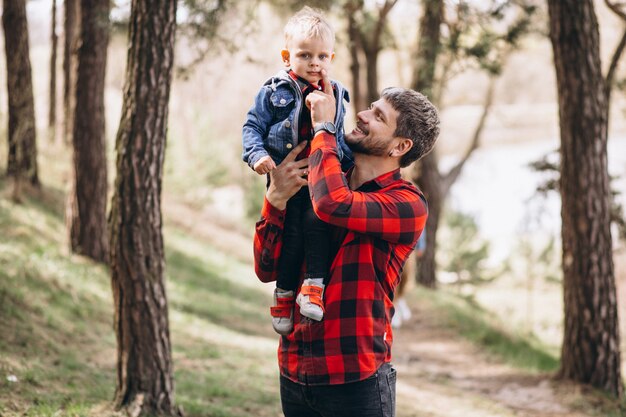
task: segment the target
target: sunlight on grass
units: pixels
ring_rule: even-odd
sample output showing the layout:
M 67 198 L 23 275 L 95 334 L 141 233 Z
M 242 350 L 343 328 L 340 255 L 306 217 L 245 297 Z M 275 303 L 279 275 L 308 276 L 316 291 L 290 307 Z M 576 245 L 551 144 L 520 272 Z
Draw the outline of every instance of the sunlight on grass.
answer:
M 56 203 L 41 204 L 30 200 L 19 206 L 0 198 L 0 228 L 5 238 L 0 243 L 0 350 L 0 416 L 77 416 L 98 415 L 112 399 L 115 387 L 116 340 L 112 327 L 113 312 L 108 268 L 67 252 L 66 232 L 61 211 Z M 175 229 L 169 229 L 165 232 L 172 341 L 178 400 L 190 416 L 222 415 L 227 416 L 275 416 L 278 409 L 278 373 L 276 365 L 277 336 L 272 331 L 267 312 L 270 296 L 256 280 L 250 267 Z M 14 374 L 16 383 L 6 379 Z
M 266 319 L 266 325 L 264 326 L 264 333 L 267 337 L 248 335 L 222 325 L 213 324 L 209 321 L 203 319 L 199 319 L 192 315 L 186 314 L 175 310 L 170 314 L 172 326 L 178 328 L 180 333 L 183 333 L 185 337 L 190 337 L 195 338 L 198 342 L 217 344 L 221 346 L 245 349 L 254 346 L 255 351 L 260 351 L 266 354 L 271 354 L 276 352 L 278 341 L 278 336 L 274 337 L 269 331 L 272 331 L 270 319 Z
M 414 295 L 418 298 L 418 302 L 440 311 L 438 316 L 445 327 L 449 328 L 471 341 L 483 347 L 488 351 L 514 366 L 532 371 L 548 372 L 557 370 L 558 365 L 557 352 L 552 351 L 537 339 L 531 336 L 517 334 L 515 328 L 508 327 L 491 314 L 465 299 L 442 290 L 434 291 L 419 287 L 414 291 Z
M 265 288 L 268 294 L 271 294 L 271 288 L 267 291 L 268 285 L 264 284 L 259 281 L 250 265 L 228 255 L 214 248 L 207 242 L 189 236 L 181 231 L 171 227 L 166 227 L 165 231 L 166 235 L 166 245 L 178 253 L 202 263 L 210 265 L 215 271 L 219 271 L 219 274 L 222 280 L 227 280 L 238 287 L 243 287 L 255 289 Z M 252 243 L 250 240 L 249 247 L 239 249 L 243 251 L 252 251 Z M 170 258 L 174 257 L 174 253 L 167 253 Z M 168 262 L 173 262 L 176 260 L 171 260 Z

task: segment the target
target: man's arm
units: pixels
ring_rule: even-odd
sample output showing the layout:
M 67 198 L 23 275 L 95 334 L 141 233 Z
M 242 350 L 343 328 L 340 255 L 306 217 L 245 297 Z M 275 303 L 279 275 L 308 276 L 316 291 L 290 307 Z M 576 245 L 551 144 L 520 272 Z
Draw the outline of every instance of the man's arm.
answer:
M 270 172 L 270 184 L 266 193 L 260 219 L 256 226 L 254 240 L 254 248 L 255 270 L 257 277 L 263 282 L 276 281 L 278 263 L 282 247 L 282 240 L 287 201 L 303 186 L 307 184 L 306 177 L 308 159 L 295 161 L 296 156 L 306 147 L 306 142 L 302 142 L 292 150 L 278 167 Z
M 427 215 L 427 204 L 416 188 L 406 183 L 379 193 L 373 193 L 352 191 L 349 187 L 340 165 L 335 137 L 325 132 L 318 132 L 312 141 L 309 162 L 309 186 L 314 210 L 320 219 L 329 223 L 361 233 L 371 234 L 390 242 L 409 244 L 414 244 L 425 225 Z M 323 71 L 324 81 L 324 92 L 312 92 L 307 98 L 307 104 L 311 109 L 311 116 L 314 123 L 334 120 L 336 108 L 333 93 L 327 86 L 327 76 Z
M 406 182 L 386 191 L 373 193 L 353 191 L 349 187 L 337 156 L 335 140 L 333 136 L 321 131 L 313 139 L 309 161 L 309 185 L 314 211 L 322 221 L 357 232 L 374 235 L 384 240 L 395 243 L 414 244 L 425 225 L 427 215 L 427 204 L 416 188 Z

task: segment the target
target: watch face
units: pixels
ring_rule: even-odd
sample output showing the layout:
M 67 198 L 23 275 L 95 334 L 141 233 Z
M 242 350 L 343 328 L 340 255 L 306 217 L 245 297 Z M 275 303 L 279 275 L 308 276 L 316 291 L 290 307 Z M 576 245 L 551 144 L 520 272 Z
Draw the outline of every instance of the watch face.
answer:
M 321 130 L 323 130 L 331 134 L 336 134 L 336 129 L 335 125 L 331 122 L 324 122 L 322 123 L 317 123 L 314 129 L 315 134 Z

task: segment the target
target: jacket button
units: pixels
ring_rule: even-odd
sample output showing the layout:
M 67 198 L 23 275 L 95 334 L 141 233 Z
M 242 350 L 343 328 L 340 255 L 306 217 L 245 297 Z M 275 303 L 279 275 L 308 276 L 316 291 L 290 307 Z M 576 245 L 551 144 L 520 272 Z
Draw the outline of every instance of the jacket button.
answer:
M 280 104 L 284 104 L 282 105 L 286 104 L 286 100 L 283 98 L 284 99 L 280 99 Z
M 290 149 L 294 146 L 290 143 L 288 143 L 287 145 L 286 143 L 286 148 L 289 149 Z
M 288 121 L 285 121 L 284 125 L 287 129 L 288 128 L 291 126 L 291 123 Z

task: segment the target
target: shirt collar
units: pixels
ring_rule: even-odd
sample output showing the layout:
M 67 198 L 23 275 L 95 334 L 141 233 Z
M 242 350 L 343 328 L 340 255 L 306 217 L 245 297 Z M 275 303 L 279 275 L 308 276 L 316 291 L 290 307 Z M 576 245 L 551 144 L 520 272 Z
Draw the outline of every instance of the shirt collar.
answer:
M 401 179 L 401 175 L 399 167 L 397 169 L 390 171 L 379 176 L 362 184 L 357 190 L 362 191 L 371 191 L 380 189 L 384 188 Z M 355 167 L 351 167 L 345 174 L 347 179 L 348 179 L 348 183 Z
M 309 82 L 305 79 L 299 76 L 291 69 L 289 69 L 288 73 L 291 78 L 297 83 L 303 93 L 304 93 L 316 90 L 322 90 L 322 85 L 321 81 L 318 85 L 313 84 Z

